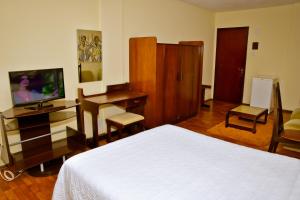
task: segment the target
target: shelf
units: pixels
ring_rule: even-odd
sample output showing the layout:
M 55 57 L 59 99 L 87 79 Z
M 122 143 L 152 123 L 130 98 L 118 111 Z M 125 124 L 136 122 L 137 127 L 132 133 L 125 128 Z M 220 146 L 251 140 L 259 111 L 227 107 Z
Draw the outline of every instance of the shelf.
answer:
M 84 134 L 67 126 L 66 131 L 67 135 L 66 139 L 53 142 L 51 136 L 51 124 L 61 122 L 79 116 L 73 111 L 69 111 L 65 109 L 76 108 L 76 112 L 79 108 L 79 104 L 74 101 L 53 101 L 51 107 L 46 107 L 34 109 L 30 109 L 26 107 L 14 107 L 3 112 L 2 115 L 4 119 L 2 122 L 3 124 L 8 119 L 8 123 L 4 127 L 4 134 L 6 139 L 6 143 L 8 143 L 7 133 L 14 131 L 19 130 L 20 134 L 21 145 L 22 151 L 17 153 L 11 153 L 9 146 L 6 147 L 9 157 L 9 166 L 12 170 L 17 171 L 21 169 L 25 170 L 41 164 L 72 153 L 86 149 L 85 145 L 86 139 Z M 77 118 L 77 126 L 79 121 Z
M 72 111 L 58 111 L 60 112 L 56 112 L 50 113 L 49 117 L 50 123 L 53 123 L 62 121 L 76 117 L 76 112 Z
M 53 123 L 62 121 L 70 119 L 76 117 L 76 112 L 74 111 L 56 111 L 58 112 L 49 113 L 49 117 L 50 123 Z M 8 123 L 6 124 L 5 128 L 7 132 L 18 130 L 19 130 L 18 121 L 17 119 L 13 119 Z M 25 128 L 24 127 L 21 129 L 33 128 L 39 126 L 47 125 L 49 123 L 40 123 L 37 125 L 32 125 Z
M 18 130 L 18 123 L 17 119 L 13 119 L 13 120 L 6 124 L 5 127 L 6 132 Z
M 26 108 L 27 107 L 14 107 L 3 112 L 2 114 L 5 119 L 10 119 L 19 118 L 23 117 L 34 116 L 45 113 L 49 113 L 58 111 L 70 108 L 75 107 L 78 105 L 75 101 L 65 101 L 59 100 L 61 101 L 56 101 L 50 102 L 54 105 L 51 107 L 47 107 L 34 110 Z
M 64 140 L 57 141 L 52 143 L 52 145 L 51 149 L 45 150 L 44 147 L 39 147 L 35 149 L 35 152 L 31 151 L 29 152 L 20 152 L 13 154 L 12 155 L 13 160 L 13 164 L 12 168 L 16 171 L 18 171 L 22 169 L 28 169 L 37 165 L 37 163 L 43 163 L 75 152 L 82 152 L 87 150 L 87 146 L 81 145 L 77 143 L 68 141 L 68 139 L 62 139 Z M 36 152 L 39 152 L 38 155 Z

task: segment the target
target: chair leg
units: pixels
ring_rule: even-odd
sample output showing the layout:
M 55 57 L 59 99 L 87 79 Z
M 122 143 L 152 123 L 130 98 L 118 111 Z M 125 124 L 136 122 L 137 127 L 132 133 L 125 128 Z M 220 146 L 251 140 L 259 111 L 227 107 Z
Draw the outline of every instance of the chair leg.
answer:
M 111 142 L 111 125 L 108 121 L 107 123 L 107 141 L 108 143 Z
M 278 142 L 274 141 L 271 141 L 271 143 L 269 147 L 268 151 L 272 153 L 275 153 L 278 146 Z
M 140 125 L 141 124 L 137 123 L 133 125 L 132 125 L 130 130 L 130 134 L 132 135 L 137 134 L 140 130 L 139 131 L 140 127 Z
M 133 135 L 145 130 L 145 128 L 143 122 L 144 121 L 141 121 L 137 123 L 130 127 L 131 129 L 130 128 L 131 131 L 131 135 Z
M 272 140 L 269 146 L 268 152 L 273 152 L 273 150 L 274 142 Z
M 122 128 L 118 128 L 117 133 L 118 131 L 118 139 L 121 139 L 123 134 Z
M 278 142 L 275 142 L 273 148 L 273 153 L 275 153 L 277 149 L 278 145 Z
M 139 124 L 140 126 L 142 131 L 143 131 L 147 130 L 145 129 L 144 122 L 142 120 Z

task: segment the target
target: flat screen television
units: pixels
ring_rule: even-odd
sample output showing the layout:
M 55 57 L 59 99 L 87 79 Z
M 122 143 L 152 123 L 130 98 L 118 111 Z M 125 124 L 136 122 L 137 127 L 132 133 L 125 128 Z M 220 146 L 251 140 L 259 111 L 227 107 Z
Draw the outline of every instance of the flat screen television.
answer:
M 40 107 L 42 107 L 44 102 L 61 98 L 65 98 L 64 79 L 63 68 L 53 68 L 51 69 L 34 70 L 20 71 L 15 71 L 9 72 L 9 76 L 11 92 L 12 101 L 14 106 L 23 106 L 32 104 L 36 104 Z

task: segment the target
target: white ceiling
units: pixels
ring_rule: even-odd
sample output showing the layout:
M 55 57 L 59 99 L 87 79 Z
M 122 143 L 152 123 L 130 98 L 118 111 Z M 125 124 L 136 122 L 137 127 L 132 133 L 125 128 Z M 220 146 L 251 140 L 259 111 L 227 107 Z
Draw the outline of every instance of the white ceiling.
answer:
M 194 4 L 202 8 L 203 8 L 215 11 L 221 11 L 240 10 L 258 8 L 268 7 L 282 5 L 290 4 L 298 2 L 300 2 L 300 0 L 183 0 L 183 1 Z

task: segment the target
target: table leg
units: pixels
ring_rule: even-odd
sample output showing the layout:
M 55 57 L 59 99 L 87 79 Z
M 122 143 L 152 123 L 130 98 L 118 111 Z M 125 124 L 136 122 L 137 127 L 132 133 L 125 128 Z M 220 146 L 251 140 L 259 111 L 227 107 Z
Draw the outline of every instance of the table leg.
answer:
M 253 121 L 253 127 L 252 132 L 255 133 L 256 133 L 256 129 L 257 117 L 255 117 Z
M 98 112 L 94 113 L 92 113 L 92 118 L 93 134 L 93 142 L 92 147 L 97 147 L 98 145 L 98 125 L 97 120 Z
M 265 115 L 264 124 L 268 123 L 267 122 L 268 112 L 268 110 L 265 111 Z
M 201 93 L 201 102 L 200 103 L 201 107 L 205 107 L 209 108 L 210 106 L 211 105 L 205 104 L 205 89 L 207 88 L 203 87 L 202 86 Z
M 44 172 L 44 166 L 42 162 L 40 165 L 40 171 L 43 172 Z
M 229 110 L 226 114 L 226 116 L 225 127 L 228 127 L 229 121 L 229 117 L 230 113 Z
M 112 140 L 110 139 L 112 138 L 111 135 L 111 126 L 110 121 L 109 123 L 106 119 L 107 129 L 107 141 L 109 144 Z

